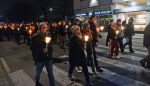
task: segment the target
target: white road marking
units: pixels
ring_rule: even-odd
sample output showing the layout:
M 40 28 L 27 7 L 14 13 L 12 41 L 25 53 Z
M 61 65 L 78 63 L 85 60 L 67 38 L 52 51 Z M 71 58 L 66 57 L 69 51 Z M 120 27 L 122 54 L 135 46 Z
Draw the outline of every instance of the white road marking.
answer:
M 3 65 L 6 72 L 9 73 L 10 73 L 10 69 L 6 62 L 3 58 L 0 58 L 1 61 Z
M 105 71 L 103 72 L 102 72 L 100 77 L 102 77 L 102 78 L 107 80 L 111 82 L 120 86 L 149 86 L 149 85 L 140 81 L 136 80 L 133 79 L 122 75 L 116 73 L 108 70 L 106 69 L 102 69 Z M 92 73 L 92 71 L 90 67 L 88 67 L 89 72 Z
M 35 86 L 35 82 L 22 70 L 18 70 L 18 71 L 11 73 L 9 75 L 14 85 L 15 86 Z
M 70 81 L 68 77 L 68 73 L 62 69 L 54 65 L 53 66 L 53 71 L 55 79 L 57 82 L 61 83 L 62 86 L 84 86 L 81 84 L 76 82 Z M 46 68 L 43 68 L 43 70 L 46 74 L 47 73 Z

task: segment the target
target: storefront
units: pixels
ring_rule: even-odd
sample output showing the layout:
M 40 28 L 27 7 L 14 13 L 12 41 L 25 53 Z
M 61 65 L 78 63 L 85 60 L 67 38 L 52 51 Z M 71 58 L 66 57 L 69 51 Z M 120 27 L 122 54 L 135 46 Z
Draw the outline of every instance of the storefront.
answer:
M 116 21 L 116 19 L 121 19 L 122 21 L 125 20 L 128 22 L 128 20 L 131 16 L 134 20 L 134 23 L 133 21 L 135 31 L 138 32 L 143 32 L 146 26 L 149 22 L 150 18 L 149 19 L 150 15 L 148 15 L 150 10 L 150 5 L 143 5 L 139 6 L 129 7 L 121 9 L 117 9 L 113 11 L 113 17 Z M 114 17 L 115 16 L 117 17 Z

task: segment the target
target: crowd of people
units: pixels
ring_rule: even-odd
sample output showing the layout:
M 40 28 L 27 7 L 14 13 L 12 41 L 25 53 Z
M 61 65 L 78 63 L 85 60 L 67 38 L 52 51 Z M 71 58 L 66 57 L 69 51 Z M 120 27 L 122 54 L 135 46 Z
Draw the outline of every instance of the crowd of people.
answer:
M 97 20 L 96 16 L 91 16 L 88 22 L 82 22 L 78 19 L 75 19 L 73 23 L 70 21 L 66 22 L 64 21 L 58 21 L 54 23 L 49 24 L 48 22 L 35 23 L 19 24 L 4 24 L 0 26 L 0 42 L 4 41 L 4 37 L 5 35 L 8 41 L 14 38 L 15 38 L 15 40 L 18 45 L 20 44 L 20 40 L 23 39 L 23 42 L 27 44 L 30 48 L 32 52 L 33 60 L 35 61 L 36 69 L 36 73 L 35 78 L 36 82 L 36 86 L 43 86 L 40 82 L 40 75 L 44 66 L 46 67 L 49 79 L 50 85 L 51 86 L 55 86 L 54 80 L 53 69 L 53 63 L 52 58 L 53 58 L 52 54 L 53 50 L 52 44 L 60 44 L 60 38 L 63 37 L 65 38 L 65 42 L 67 42 L 67 46 L 69 47 L 69 65 L 68 78 L 73 82 L 76 78 L 72 76 L 73 72 L 73 71 L 76 67 L 77 72 L 83 72 L 85 77 L 86 85 L 87 86 L 94 86 L 94 84 L 90 82 L 90 80 L 87 66 L 89 65 L 91 68 L 93 73 L 93 77 L 98 78 L 96 77 L 100 77 L 100 73 L 103 72 L 103 71 L 98 64 L 96 52 L 95 48 L 97 45 L 98 40 L 102 37 L 99 32 L 101 31 L 99 27 L 97 25 Z M 117 19 L 116 23 L 112 20 L 111 19 L 110 24 L 108 27 L 108 33 L 106 41 L 106 46 L 110 45 L 109 46 L 109 57 L 112 58 L 120 58 L 119 55 L 119 47 L 122 54 L 127 54 L 124 50 L 126 45 L 129 45 L 129 52 L 135 53 L 134 52 L 132 48 L 132 36 L 134 35 L 134 31 L 133 18 L 130 18 L 127 25 L 126 21 L 122 21 L 119 19 Z M 50 37 L 51 41 L 47 43 L 47 41 L 46 37 Z M 124 45 L 123 41 L 124 37 L 127 41 Z M 150 58 L 148 57 L 143 60 Z M 149 44 L 147 48 L 149 49 Z

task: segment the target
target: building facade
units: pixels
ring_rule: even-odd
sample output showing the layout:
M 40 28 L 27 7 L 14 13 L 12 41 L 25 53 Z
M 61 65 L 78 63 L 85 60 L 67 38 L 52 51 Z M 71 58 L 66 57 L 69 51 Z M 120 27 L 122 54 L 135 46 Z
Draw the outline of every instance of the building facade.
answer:
M 125 0 L 127 1 L 123 0 L 113 0 L 113 6 L 112 4 L 113 14 L 113 18 L 115 22 L 117 19 L 121 19 L 122 21 L 126 20 L 128 23 L 128 20 L 131 16 L 134 20 L 133 24 L 134 22 L 135 31 L 139 31 L 140 32 L 144 31 L 144 30 L 146 26 L 150 21 L 150 0 L 127 0 L 129 1 Z
M 81 21 L 85 20 L 89 20 L 89 17 L 92 15 L 96 15 L 98 20 L 97 21 L 99 25 L 103 25 L 108 24 L 108 22 L 112 19 L 113 19 L 115 23 L 117 19 L 121 19 L 122 21 L 126 20 L 128 23 L 128 19 L 133 16 L 134 22 L 135 31 L 140 31 L 138 32 L 144 31 L 144 29 L 146 26 L 150 21 L 150 0 L 74 0 L 74 5 L 75 17 L 80 19 Z
M 102 25 L 107 23 L 108 25 L 108 22 L 112 19 L 112 15 L 111 6 L 112 0 L 74 0 L 74 7 L 75 13 L 75 17 L 81 20 L 81 21 L 85 20 L 88 21 L 90 16 L 92 15 L 96 15 L 97 17 L 97 21 L 99 25 Z

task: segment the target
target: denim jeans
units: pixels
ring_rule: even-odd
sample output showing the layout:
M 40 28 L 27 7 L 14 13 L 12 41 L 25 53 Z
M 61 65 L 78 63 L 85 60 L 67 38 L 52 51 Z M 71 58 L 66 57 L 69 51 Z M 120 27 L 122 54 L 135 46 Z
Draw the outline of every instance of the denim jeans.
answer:
M 55 86 L 55 82 L 53 72 L 53 61 L 51 60 L 47 60 L 49 61 L 41 62 L 36 62 L 36 75 L 35 76 L 36 82 L 39 82 L 41 73 L 44 66 L 45 66 L 47 71 L 49 80 L 50 86 Z

